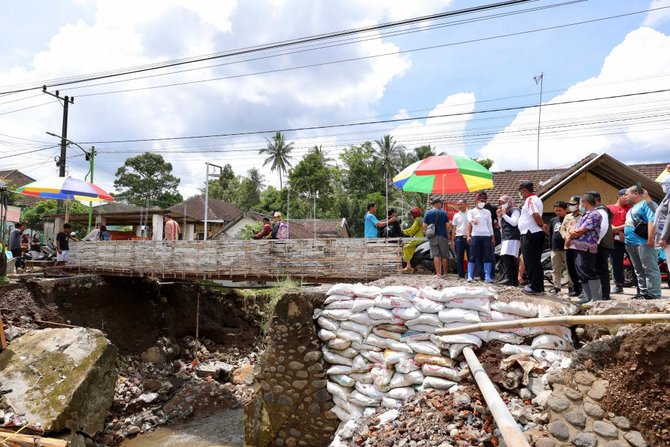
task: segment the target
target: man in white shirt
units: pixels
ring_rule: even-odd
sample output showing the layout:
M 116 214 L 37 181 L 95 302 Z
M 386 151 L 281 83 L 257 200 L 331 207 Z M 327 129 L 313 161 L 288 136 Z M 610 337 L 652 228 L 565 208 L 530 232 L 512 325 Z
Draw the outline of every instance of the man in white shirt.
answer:
M 465 253 L 470 260 L 469 249 L 469 244 L 467 241 L 467 217 L 466 213 L 467 209 L 467 205 L 466 201 L 461 199 L 457 203 L 458 212 L 453 215 L 452 223 L 454 230 L 451 234 L 451 244 L 456 256 L 458 277 L 465 278 L 465 267 L 464 269 Z
M 540 294 L 544 293 L 544 274 L 541 263 L 541 257 L 545 243 L 545 239 L 544 224 L 542 219 L 543 211 L 543 206 L 542 201 L 534 194 L 534 186 L 532 182 L 527 181 L 521 183 L 519 187 L 519 195 L 523 202 L 518 223 L 518 227 L 521 234 L 521 252 L 523 257 L 525 268 L 530 280 L 529 284 L 522 289 L 522 292 L 532 295 Z

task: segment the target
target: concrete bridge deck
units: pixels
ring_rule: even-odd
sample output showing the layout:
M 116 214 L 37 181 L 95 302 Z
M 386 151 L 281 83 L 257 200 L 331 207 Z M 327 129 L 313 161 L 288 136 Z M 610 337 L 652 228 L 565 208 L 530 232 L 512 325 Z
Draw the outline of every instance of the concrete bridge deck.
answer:
M 279 280 L 287 278 L 312 282 L 354 282 L 375 280 L 398 272 L 401 267 L 402 243 L 400 239 L 312 239 L 308 240 L 258 240 L 162 241 L 138 241 L 70 242 L 70 259 L 67 265 L 69 269 L 81 272 L 120 276 L 138 276 L 158 278 L 189 279 L 260 280 Z

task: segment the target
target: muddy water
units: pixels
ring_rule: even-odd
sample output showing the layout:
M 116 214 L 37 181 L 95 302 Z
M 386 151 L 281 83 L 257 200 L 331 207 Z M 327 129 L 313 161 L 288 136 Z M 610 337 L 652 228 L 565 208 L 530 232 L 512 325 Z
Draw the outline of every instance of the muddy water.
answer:
M 140 435 L 122 443 L 120 447 L 240 447 L 244 445 L 243 408 L 225 411 L 205 418 L 194 419 L 183 424 L 161 427 L 146 435 Z

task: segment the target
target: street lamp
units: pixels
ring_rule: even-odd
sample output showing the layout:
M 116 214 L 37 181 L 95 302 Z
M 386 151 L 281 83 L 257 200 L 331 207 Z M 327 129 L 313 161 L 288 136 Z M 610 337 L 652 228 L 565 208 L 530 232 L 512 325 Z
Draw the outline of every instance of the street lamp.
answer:
M 543 83 L 544 73 L 542 72 L 541 74 L 533 77 L 536 84 L 540 86 L 539 101 L 538 121 L 537 134 L 537 164 L 536 169 L 539 170 L 540 148 L 540 137 L 541 115 L 542 105 L 543 87 Z
M 59 138 L 63 140 L 69 144 L 72 144 L 79 148 L 85 155 L 86 160 L 89 161 L 89 173 L 86 173 L 85 180 L 93 184 L 94 178 L 94 161 L 96 152 L 94 146 L 92 146 L 90 151 L 86 151 L 82 146 L 73 141 L 51 132 L 46 132 L 47 135 L 53 136 Z M 92 231 L 91 230 L 92 224 L 92 203 L 93 202 L 89 201 L 88 228 L 88 232 Z M 61 160 L 59 159 L 57 163 L 58 167 L 65 163 L 65 160 Z M 90 180 L 87 179 L 90 173 Z

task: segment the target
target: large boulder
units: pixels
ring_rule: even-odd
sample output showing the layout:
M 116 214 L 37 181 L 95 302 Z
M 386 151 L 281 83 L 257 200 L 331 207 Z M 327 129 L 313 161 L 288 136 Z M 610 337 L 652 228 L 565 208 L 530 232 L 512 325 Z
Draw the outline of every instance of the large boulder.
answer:
M 24 414 L 29 424 L 40 424 L 47 434 L 69 430 L 73 433 L 82 432 L 91 436 L 102 430 L 114 396 L 114 387 L 117 377 L 116 360 L 118 349 L 108 341 L 100 330 L 77 328 L 73 329 L 49 329 L 30 331 L 12 343 L 0 356 L 0 382 L 7 393 L 5 397 L 7 402 L 17 413 Z

